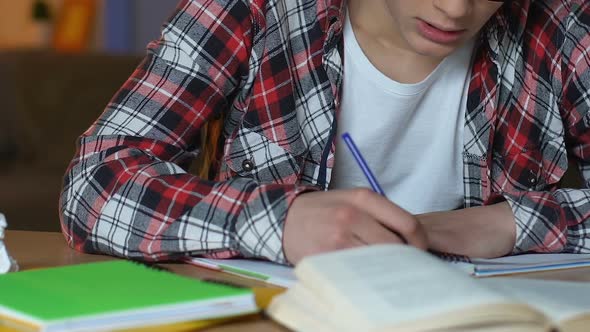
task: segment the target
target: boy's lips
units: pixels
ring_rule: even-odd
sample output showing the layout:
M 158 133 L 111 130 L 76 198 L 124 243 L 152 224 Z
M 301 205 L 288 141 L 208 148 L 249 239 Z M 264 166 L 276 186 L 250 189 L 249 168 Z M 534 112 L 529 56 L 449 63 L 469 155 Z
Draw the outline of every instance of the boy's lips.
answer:
M 462 37 L 463 33 L 467 31 L 466 29 L 460 29 L 453 27 L 443 27 L 435 23 L 431 23 L 418 18 L 418 30 L 422 36 L 431 41 L 441 44 L 448 44 L 453 43 L 457 41 Z

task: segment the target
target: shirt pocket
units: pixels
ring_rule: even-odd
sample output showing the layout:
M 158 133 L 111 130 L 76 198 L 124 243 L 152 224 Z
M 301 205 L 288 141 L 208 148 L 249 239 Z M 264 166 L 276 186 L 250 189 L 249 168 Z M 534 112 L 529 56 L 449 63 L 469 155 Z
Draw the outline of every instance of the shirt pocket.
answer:
M 496 176 L 494 178 L 495 189 L 505 192 L 516 191 L 538 191 L 549 190 L 556 186 L 560 181 L 564 174 L 568 164 L 567 155 L 562 138 L 557 138 L 543 144 L 542 146 L 530 144 L 521 149 L 515 149 L 507 151 L 494 158 L 493 171 Z
M 226 146 L 226 152 L 224 160 L 228 167 L 234 174 L 238 176 L 251 178 L 260 183 L 267 183 L 290 184 L 296 183 L 299 178 L 303 158 L 299 156 L 295 156 L 267 137 L 249 128 L 242 126 L 237 131 L 236 135 Z

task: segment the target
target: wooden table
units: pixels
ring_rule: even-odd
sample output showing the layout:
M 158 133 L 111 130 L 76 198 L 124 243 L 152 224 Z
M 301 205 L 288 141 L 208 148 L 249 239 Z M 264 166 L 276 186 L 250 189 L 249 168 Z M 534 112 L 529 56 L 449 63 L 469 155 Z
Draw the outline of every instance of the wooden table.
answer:
M 6 231 L 5 243 L 10 253 L 17 261 L 21 270 L 76 264 L 80 263 L 116 259 L 108 256 L 83 254 L 69 248 L 66 243 L 61 233 L 50 232 Z M 223 273 L 185 264 L 162 264 L 177 274 L 202 279 L 211 279 L 229 282 L 251 287 L 269 287 L 267 284 Z M 260 315 L 258 319 L 237 322 L 209 328 L 204 330 L 210 332 L 254 331 L 259 332 L 287 332 L 284 328 Z M 542 279 L 578 281 L 590 282 L 590 267 L 574 269 L 523 274 L 518 277 Z
M 15 258 L 21 270 L 77 264 L 81 263 L 117 259 L 109 256 L 83 254 L 68 247 L 61 233 L 53 232 L 7 231 L 5 237 L 5 244 L 11 256 Z M 161 264 L 178 274 L 201 279 L 210 279 L 228 282 L 250 287 L 270 287 L 265 283 L 247 279 L 186 264 Z M 288 330 L 261 315 L 256 319 L 250 319 L 199 330 L 209 332 L 287 332 Z

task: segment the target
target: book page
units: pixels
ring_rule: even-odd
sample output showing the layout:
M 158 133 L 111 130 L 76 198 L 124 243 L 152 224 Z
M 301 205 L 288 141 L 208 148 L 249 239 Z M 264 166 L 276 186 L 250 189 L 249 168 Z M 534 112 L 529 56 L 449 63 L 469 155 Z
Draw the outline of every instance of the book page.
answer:
M 575 318 L 583 314 L 590 315 L 590 283 L 546 280 L 530 279 L 504 278 L 497 279 L 486 279 L 480 280 L 489 287 L 494 289 L 518 300 L 525 302 L 541 311 L 554 322 L 564 321 Z
M 315 256 L 304 260 L 295 270 L 298 279 L 326 302 L 333 303 L 333 315 L 341 314 L 357 321 L 360 326 L 386 326 L 415 321 L 464 309 L 492 304 L 510 303 L 509 299 L 502 294 L 493 292 L 479 282 L 425 252 L 409 246 L 399 245 L 377 245 Z
M 321 301 L 311 293 L 307 288 L 300 284 L 296 284 L 288 291 L 273 298 L 271 304 L 266 311 L 268 315 L 282 324 L 295 331 L 336 331 L 343 332 L 350 331 L 348 326 L 344 325 L 342 320 L 332 320 L 328 319 L 330 313 L 325 310 L 327 304 Z M 356 332 L 358 330 L 351 330 Z

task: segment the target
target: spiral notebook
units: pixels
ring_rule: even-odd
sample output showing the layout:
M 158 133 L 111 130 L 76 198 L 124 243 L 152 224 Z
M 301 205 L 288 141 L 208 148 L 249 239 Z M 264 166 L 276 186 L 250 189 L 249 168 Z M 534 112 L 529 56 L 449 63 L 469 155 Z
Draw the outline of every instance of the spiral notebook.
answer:
M 435 253 L 438 257 L 471 274 L 478 277 L 485 277 L 501 275 L 526 273 L 586 267 L 590 267 L 590 254 L 555 253 L 539 254 L 525 254 L 509 256 L 491 259 L 471 258 L 464 256 L 448 254 Z
M 31 331 L 100 331 L 137 328 L 146 326 L 172 324 L 180 322 L 222 318 L 253 313 L 258 311 L 252 290 L 196 280 L 128 261 L 117 260 L 11 273 L 0 276 L 0 331 L 3 327 Z

